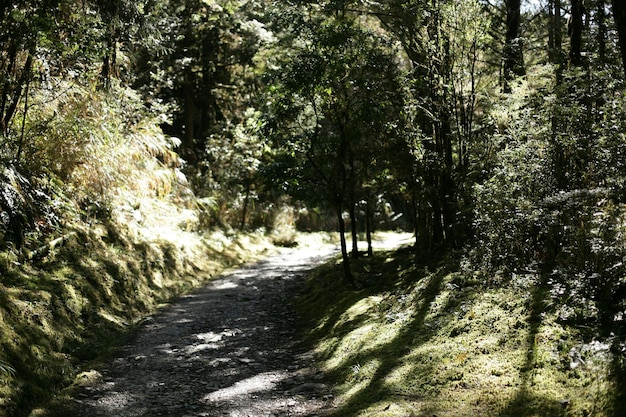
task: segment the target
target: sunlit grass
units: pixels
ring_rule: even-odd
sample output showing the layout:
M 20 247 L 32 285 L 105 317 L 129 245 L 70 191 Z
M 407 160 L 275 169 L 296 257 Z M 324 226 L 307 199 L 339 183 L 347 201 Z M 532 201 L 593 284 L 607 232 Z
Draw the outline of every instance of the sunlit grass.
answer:
M 516 416 L 612 416 L 619 405 L 615 396 L 615 382 L 610 376 L 611 358 L 601 344 L 592 345 L 577 329 L 563 326 L 544 300 L 538 303 L 536 288 L 532 276 L 525 285 L 509 283 L 498 286 L 489 286 L 461 273 L 454 257 L 425 263 L 418 263 L 408 250 L 396 252 L 384 252 L 353 264 L 359 276 L 377 274 L 377 280 L 358 291 L 343 287 L 340 268 L 332 263 L 322 268 L 310 279 L 308 292 L 301 298 L 301 313 L 307 317 L 311 330 L 310 339 L 315 345 L 328 378 L 337 388 L 332 416 L 394 417 L 407 416 Z M 585 364 L 572 364 L 572 352 L 582 352 Z

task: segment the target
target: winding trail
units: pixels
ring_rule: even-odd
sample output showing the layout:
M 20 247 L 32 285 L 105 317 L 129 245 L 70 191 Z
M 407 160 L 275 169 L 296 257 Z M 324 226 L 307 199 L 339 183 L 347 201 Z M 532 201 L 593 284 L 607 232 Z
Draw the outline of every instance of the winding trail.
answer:
M 188 417 L 211 416 L 251 417 L 322 416 L 329 409 L 332 398 L 330 390 L 323 382 L 324 375 L 315 369 L 313 355 L 299 346 L 293 302 L 308 272 L 338 252 L 331 244 L 314 249 L 285 249 L 265 260 L 224 275 L 198 290 L 181 298 L 144 322 L 131 344 L 124 346 L 119 354 L 100 369 L 91 372 L 92 381 L 76 391 L 73 399 L 56 407 L 55 416 L 124 417 L 149 416 Z

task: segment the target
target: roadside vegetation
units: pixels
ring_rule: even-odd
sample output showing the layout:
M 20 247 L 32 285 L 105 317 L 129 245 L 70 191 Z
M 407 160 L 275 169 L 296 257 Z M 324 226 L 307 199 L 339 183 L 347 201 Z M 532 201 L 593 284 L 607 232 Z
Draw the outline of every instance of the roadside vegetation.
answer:
M 345 377 L 337 411 L 347 415 L 406 404 L 406 413 L 456 413 L 462 403 L 491 415 L 619 415 L 626 342 L 626 12 L 622 0 L 372 0 L 368 1 L 164 0 L 13 0 L 0 3 L 0 413 L 20 415 L 71 380 L 79 360 L 92 358 L 120 334 L 167 299 L 266 249 L 269 244 L 294 245 L 296 231 L 337 231 L 341 248 L 341 275 L 333 269 L 318 277 L 332 292 L 307 313 L 331 336 L 320 346 L 337 381 Z M 371 257 L 357 246 L 357 235 L 369 243 L 375 230 L 403 230 L 414 234 L 413 251 Z M 361 344 L 344 339 L 356 329 L 369 338 Z M 395 380 L 407 383 L 384 392 Z M 391 395 L 399 402 L 378 403 Z M 347 358 L 330 359 L 347 350 Z
M 299 301 L 300 311 L 310 332 L 307 337 L 316 349 L 329 382 L 337 387 L 332 415 L 369 417 L 444 416 L 450 417 L 469 416 L 620 416 L 624 409 L 623 364 L 614 359 L 610 344 L 594 337 L 594 331 L 586 326 L 568 326 L 560 315 L 558 299 L 532 274 L 517 274 L 509 277 L 479 274 L 464 267 L 465 258 L 463 252 L 418 259 L 409 247 L 394 252 L 380 252 L 352 264 L 360 290 L 341 284 L 342 268 L 333 261 L 316 271 Z
M 106 121 L 99 136 L 93 134 L 87 138 L 67 132 L 62 133 L 63 141 L 86 140 L 81 149 L 66 149 L 70 152 L 83 151 L 71 175 L 56 183 L 42 183 L 42 177 L 26 178 L 7 168 L 2 174 L 2 204 L 15 229 L 8 229 L 0 255 L 0 416 L 29 415 L 31 408 L 47 400 L 60 389 L 72 383 L 84 364 L 101 356 L 118 345 L 139 321 L 175 296 L 196 287 L 225 269 L 241 264 L 271 250 L 273 238 L 288 241 L 293 237 L 287 228 L 283 236 L 260 233 L 237 233 L 226 228 L 198 232 L 199 211 L 183 175 L 177 169 L 170 141 L 148 117 L 128 124 L 123 119 L 134 109 L 112 107 L 109 94 L 85 103 L 85 114 Z M 69 156 L 51 149 L 47 167 L 64 166 L 56 163 Z M 107 117 L 95 115 L 96 111 L 107 112 Z M 71 123 L 65 128 L 78 128 Z
M 32 408 L 48 400 L 61 389 L 73 383 L 75 378 L 89 362 L 100 358 L 112 349 L 118 348 L 137 323 L 177 295 L 196 287 L 227 268 L 247 261 L 269 249 L 272 245 L 262 236 L 214 236 L 204 239 L 191 236 L 181 236 L 184 240 L 152 240 L 131 241 L 127 236 L 103 243 L 109 236 L 95 235 L 90 232 L 78 232 L 74 242 L 70 242 L 56 254 L 54 259 L 43 264 L 22 269 L 15 266 L 9 268 L 5 283 L 0 287 L 2 351 L 11 368 L 6 368 L 0 393 L 4 415 L 29 415 Z

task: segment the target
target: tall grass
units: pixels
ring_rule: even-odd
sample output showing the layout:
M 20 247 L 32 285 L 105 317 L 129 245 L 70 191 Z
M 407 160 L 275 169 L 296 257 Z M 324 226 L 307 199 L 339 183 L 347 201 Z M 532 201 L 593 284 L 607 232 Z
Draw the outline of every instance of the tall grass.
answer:
M 81 85 L 71 81 L 59 81 L 55 91 L 41 90 L 31 100 L 34 104 L 28 109 L 23 146 L 29 152 L 23 152 L 20 164 L 31 173 L 43 172 L 48 175 L 53 175 L 66 184 L 72 190 L 73 194 L 90 201 L 104 202 L 114 196 L 127 191 L 134 195 L 164 197 L 172 192 L 174 183 L 181 182 L 182 177 L 177 171 L 180 162 L 174 149 L 178 144 L 178 140 L 163 134 L 159 126 L 162 115 L 147 109 L 137 92 L 127 87 L 116 85 L 105 91 L 99 90 L 88 84 Z

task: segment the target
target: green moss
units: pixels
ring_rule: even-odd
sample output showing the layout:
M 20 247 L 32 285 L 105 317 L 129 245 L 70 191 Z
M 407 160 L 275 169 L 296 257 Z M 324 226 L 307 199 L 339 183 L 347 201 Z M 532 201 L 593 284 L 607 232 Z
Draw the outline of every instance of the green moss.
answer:
M 61 389 L 73 383 L 75 377 L 86 363 L 110 352 L 130 333 L 134 325 L 169 299 L 206 281 L 228 266 L 244 262 L 271 247 L 266 239 L 246 236 L 233 236 L 226 245 L 220 242 L 220 253 L 208 251 L 215 245 L 210 236 L 204 239 L 193 233 L 172 234 L 172 239 L 141 237 L 129 232 L 125 227 L 109 224 L 105 230 L 96 226 L 87 230 L 77 229 L 76 237 L 50 256 L 37 263 L 20 265 L 10 253 L 0 253 L 0 267 L 3 271 L 0 287 L 0 363 L 5 369 L 11 368 L 14 372 L 0 372 L 0 416 L 26 416 L 38 404 L 44 402 Z
M 551 309 L 548 294 L 530 277 L 521 285 L 511 284 L 491 287 L 475 279 L 476 274 L 462 273 L 454 256 L 420 264 L 407 249 L 396 252 L 378 253 L 353 265 L 363 289 L 356 291 L 342 286 L 341 269 L 333 262 L 318 270 L 310 279 L 307 290 L 300 300 L 300 311 L 311 329 L 308 340 L 315 345 L 328 377 L 337 388 L 334 416 L 502 416 L 611 416 L 619 408 L 618 388 L 609 373 L 613 365 L 605 344 L 592 345 L 576 329 L 562 326 Z M 577 367 L 571 364 L 572 349 L 580 351 L 586 363 Z

